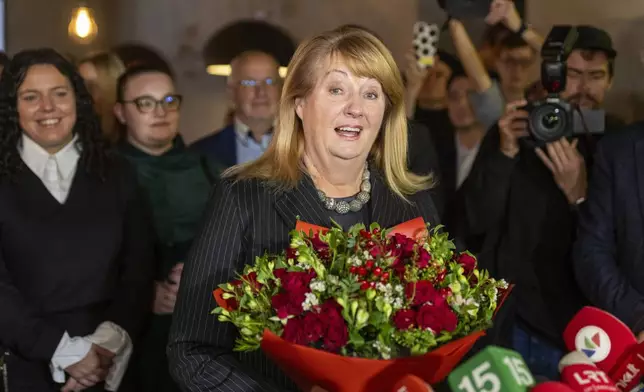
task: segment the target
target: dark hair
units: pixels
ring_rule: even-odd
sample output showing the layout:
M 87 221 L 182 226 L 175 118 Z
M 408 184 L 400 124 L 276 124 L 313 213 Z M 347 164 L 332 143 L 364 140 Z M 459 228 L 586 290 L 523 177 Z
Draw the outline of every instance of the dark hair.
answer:
M 0 66 L 4 67 L 8 66 L 9 62 L 10 62 L 10 58 L 4 51 L 0 51 Z
M 131 42 L 127 43 L 123 43 L 114 47 L 112 50 L 121 60 L 126 68 L 132 68 L 140 66 L 151 66 L 161 68 L 165 70 L 168 75 L 173 75 L 172 68 L 169 63 L 158 51 L 147 45 L 135 42 Z
M 124 98 L 124 94 L 127 84 L 131 79 L 135 77 L 143 74 L 154 73 L 160 73 L 166 75 L 174 82 L 175 82 L 174 76 L 172 74 L 168 69 L 162 66 L 147 64 L 149 65 L 140 65 L 129 68 L 117 79 L 117 83 L 116 96 L 117 102 L 122 102 Z
M 508 49 L 514 49 L 526 47 L 530 47 L 531 48 L 529 44 L 519 35 L 515 33 L 512 33 L 505 36 L 500 40 L 499 45 L 499 50 Z
M 600 49 L 583 49 L 579 48 L 574 50 L 579 50 L 581 55 L 583 59 L 590 62 L 593 58 L 599 54 L 605 55 L 607 61 L 609 76 L 611 79 L 614 75 L 615 59 L 616 57 L 607 51 Z
M 104 181 L 108 167 L 108 154 L 99 118 L 95 112 L 93 102 L 83 80 L 74 66 L 55 50 L 48 48 L 23 51 L 15 55 L 4 69 L 0 81 L 0 178 L 12 177 L 24 166 L 17 147 L 21 140 L 22 130 L 19 124 L 19 117 L 17 109 L 17 93 L 30 68 L 35 65 L 52 65 L 64 76 L 69 80 L 75 94 L 76 104 L 76 121 L 72 130 L 73 134 L 78 135 L 77 145 L 81 152 L 78 166 L 83 168 L 88 172 Z
M 509 35 L 515 34 L 502 23 L 498 23 L 494 25 L 488 25 L 484 31 L 482 38 L 482 44 L 487 45 L 494 47 L 500 44 L 501 41 Z

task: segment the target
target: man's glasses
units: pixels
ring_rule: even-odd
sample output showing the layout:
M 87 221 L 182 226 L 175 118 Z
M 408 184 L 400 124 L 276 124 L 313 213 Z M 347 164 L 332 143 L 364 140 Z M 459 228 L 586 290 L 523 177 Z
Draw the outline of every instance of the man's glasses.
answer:
M 166 111 L 176 111 L 180 109 L 181 104 L 182 100 L 182 96 L 177 94 L 172 95 L 168 95 L 164 97 L 160 100 L 158 100 L 151 96 L 144 96 L 138 97 L 128 101 L 122 101 L 122 103 L 132 103 L 136 106 L 137 110 L 141 113 L 149 113 L 155 110 L 159 105 Z
M 267 78 L 263 80 L 244 79 L 239 81 L 239 84 L 244 87 L 257 87 L 261 86 L 272 87 L 277 86 L 280 82 L 276 79 L 271 78 Z

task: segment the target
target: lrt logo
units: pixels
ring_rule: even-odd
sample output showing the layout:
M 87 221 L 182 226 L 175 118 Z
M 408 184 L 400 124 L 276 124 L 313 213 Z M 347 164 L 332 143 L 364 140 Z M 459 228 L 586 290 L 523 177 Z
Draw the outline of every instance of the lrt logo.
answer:
M 586 326 L 577 333 L 575 340 L 575 344 L 576 350 L 584 353 L 592 362 L 597 363 L 606 359 L 611 351 L 611 342 L 609 337 L 604 330 L 595 326 Z

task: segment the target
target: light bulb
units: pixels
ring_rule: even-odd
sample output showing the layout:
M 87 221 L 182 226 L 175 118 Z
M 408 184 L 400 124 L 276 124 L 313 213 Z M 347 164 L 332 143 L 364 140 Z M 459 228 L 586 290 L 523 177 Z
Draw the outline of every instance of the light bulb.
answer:
M 70 36 L 82 42 L 87 42 L 96 36 L 98 29 L 90 9 L 82 6 L 75 10 L 71 19 L 68 30 Z

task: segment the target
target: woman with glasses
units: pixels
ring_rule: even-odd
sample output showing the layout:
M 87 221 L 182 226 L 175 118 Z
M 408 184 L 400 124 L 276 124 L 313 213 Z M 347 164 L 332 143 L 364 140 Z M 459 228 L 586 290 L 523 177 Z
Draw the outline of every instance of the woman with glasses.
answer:
M 178 391 L 169 375 L 165 349 L 177 291 L 179 287 L 184 258 L 189 248 L 206 204 L 213 179 L 218 175 L 217 170 L 200 156 L 186 149 L 178 132 L 178 127 L 182 97 L 176 91 L 172 74 L 160 67 L 141 66 L 129 69 L 119 78 L 117 86 L 117 102 L 113 111 L 124 129 L 124 138 L 118 150 L 136 167 L 139 183 L 146 196 L 156 235 L 156 254 L 155 297 L 152 309 L 154 315 L 149 328 L 146 332 L 137 357 L 140 391 Z

